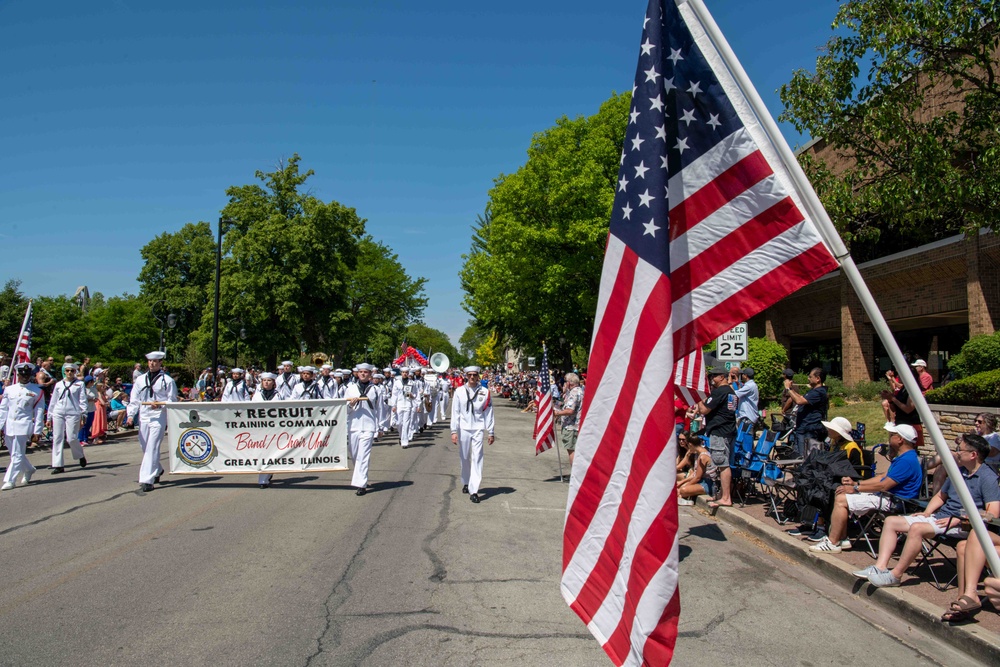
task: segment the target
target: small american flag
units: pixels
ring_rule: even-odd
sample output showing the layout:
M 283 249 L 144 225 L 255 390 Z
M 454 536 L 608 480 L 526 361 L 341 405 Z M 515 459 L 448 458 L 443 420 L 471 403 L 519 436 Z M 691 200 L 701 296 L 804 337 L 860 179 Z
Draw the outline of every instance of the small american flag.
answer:
M 723 332 L 838 266 L 811 220 L 807 220 L 788 173 L 691 5 L 701 0 L 650 0 L 645 21 L 599 294 L 584 403 L 564 527 L 562 594 L 616 665 L 666 665 L 672 660 L 679 619 L 676 472 L 673 408 L 677 364 Z
M 549 371 L 547 359 L 547 350 L 543 344 L 543 355 L 536 396 L 537 411 L 534 429 L 534 436 L 536 456 L 540 453 L 552 448 L 555 440 L 554 429 L 553 405 L 551 387 L 549 380 Z

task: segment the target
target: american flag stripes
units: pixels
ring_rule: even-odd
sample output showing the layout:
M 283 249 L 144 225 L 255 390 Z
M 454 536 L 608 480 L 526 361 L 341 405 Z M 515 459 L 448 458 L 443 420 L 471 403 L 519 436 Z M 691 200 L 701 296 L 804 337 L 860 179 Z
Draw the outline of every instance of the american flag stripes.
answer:
M 686 0 L 651 0 L 647 11 L 598 300 L 585 396 L 564 529 L 562 595 L 617 665 L 664 665 L 672 659 L 679 615 L 677 521 L 673 411 L 676 374 L 696 373 L 701 347 L 716 336 L 837 266 L 794 193 L 790 178 L 720 56 Z
M 27 362 L 31 362 L 31 355 L 32 319 L 32 302 L 29 301 L 22 327 L 18 338 L 10 366 L 9 377 L 13 374 L 14 367 L 18 364 Z
M 536 396 L 537 411 L 534 429 L 534 436 L 536 457 L 539 453 L 552 448 L 555 440 L 554 427 L 553 405 L 551 387 L 549 380 L 549 371 L 547 359 L 547 351 L 543 344 L 543 355 Z

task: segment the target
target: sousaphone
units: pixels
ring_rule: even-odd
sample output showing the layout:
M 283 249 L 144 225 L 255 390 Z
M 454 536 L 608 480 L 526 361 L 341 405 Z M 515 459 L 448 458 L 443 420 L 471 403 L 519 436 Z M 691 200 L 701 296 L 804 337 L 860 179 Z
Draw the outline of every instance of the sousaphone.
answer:
M 431 355 L 429 362 L 432 369 L 438 373 L 445 373 L 448 369 L 450 364 L 449 359 L 444 353 L 438 352 Z

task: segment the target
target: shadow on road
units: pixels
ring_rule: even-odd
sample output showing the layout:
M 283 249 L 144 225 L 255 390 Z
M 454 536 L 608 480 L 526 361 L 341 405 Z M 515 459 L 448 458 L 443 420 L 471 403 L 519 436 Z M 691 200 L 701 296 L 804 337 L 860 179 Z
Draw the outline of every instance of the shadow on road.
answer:
M 506 495 L 513 493 L 517 490 L 511 487 L 498 487 L 496 488 L 480 488 L 478 494 L 481 500 L 484 501 L 488 500 L 495 496 Z
M 718 526 L 714 524 L 702 524 L 690 528 L 687 534 L 683 535 L 678 539 L 683 539 L 688 536 L 715 541 L 723 542 L 727 541 L 727 538 Z

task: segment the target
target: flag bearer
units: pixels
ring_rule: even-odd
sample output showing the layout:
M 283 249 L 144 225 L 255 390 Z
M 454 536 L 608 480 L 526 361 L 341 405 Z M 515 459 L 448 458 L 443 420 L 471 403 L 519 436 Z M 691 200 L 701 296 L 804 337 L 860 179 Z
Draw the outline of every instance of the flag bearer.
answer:
M 0 423 L 4 424 L 5 441 L 10 457 L 1 491 L 28 484 L 36 469 L 28 460 L 25 454 L 28 441 L 38 442 L 44 426 L 46 402 L 41 387 L 33 382 L 34 374 L 34 365 L 25 362 L 15 365 L 16 381 L 5 388 L 0 399 Z

